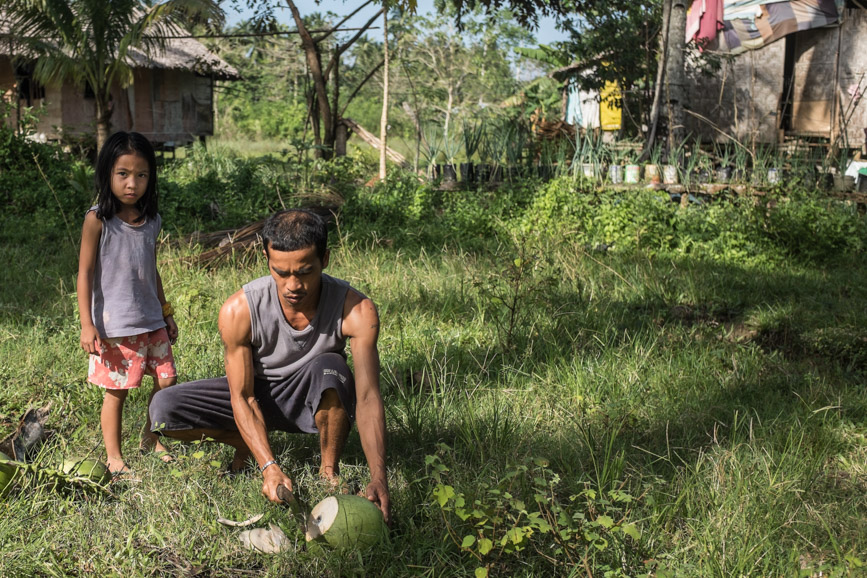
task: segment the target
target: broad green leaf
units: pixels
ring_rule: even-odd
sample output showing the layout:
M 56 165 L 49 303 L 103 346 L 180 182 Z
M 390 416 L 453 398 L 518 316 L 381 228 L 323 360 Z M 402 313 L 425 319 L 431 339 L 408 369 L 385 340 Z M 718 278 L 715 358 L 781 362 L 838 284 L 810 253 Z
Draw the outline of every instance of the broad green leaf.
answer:
M 600 515 L 602 516 L 597 517 L 595 521 L 604 528 L 609 529 L 614 526 L 614 520 L 610 516 L 604 515 Z
M 480 554 L 484 556 L 490 552 L 493 547 L 493 542 L 489 539 L 485 538 L 481 538 L 478 542 L 478 549 Z
M 193 453 L 192 456 L 195 459 L 201 459 L 205 456 L 205 452 L 200 450 Z
M 639 539 L 640 533 L 635 524 L 629 523 L 627 524 L 622 524 L 621 528 L 623 532 L 631 537 L 636 540 Z
M 488 573 L 488 569 L 483 567 L 480 567 L 475 570 L 475 577 L 478 578 L 487 578 L 489 574 Z
M 515 545 L 520 544 L 524 539 L 524 531 L 520 528 L 511 528 L 507 533 L 505 537 Z
M 475 544 L 476 540 L 475 536 L 471 535 L 468 535 L 463 538 L 461 545 L 462 548 L 469 548 L 473 546 Z
M 446 485 L 438 485 L 434 490 L 434 495 L 437 500 L 438 504 L 442 507 L 448 502 L 448 500 L 455 496 L 455 492 L 453 487 Z

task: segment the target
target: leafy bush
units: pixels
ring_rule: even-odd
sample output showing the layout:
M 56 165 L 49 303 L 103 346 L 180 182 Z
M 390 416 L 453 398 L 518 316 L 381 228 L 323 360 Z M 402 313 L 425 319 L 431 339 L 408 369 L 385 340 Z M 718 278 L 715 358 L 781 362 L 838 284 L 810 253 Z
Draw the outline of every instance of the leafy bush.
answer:
M 93 188 L 73 185 L 80 181 L 81 172 L 86 170 L 82 165 L 68 157 L 56 146 L 32 141 L 10 129 L 0 119 L 0 206 L 2 210 L 2 225 L 0 235 L 5 239 L 21 238 L 28 239 L 38 236 L 50 240 L 77 238 L 81 219 L 93 196 Z
M 867 241 L 867 225 L 854 204 L 846 204 L 833 199 L 820 198 L 814 194 L 800 192 L 785 200 L 781 200 L 773 209 L 767 211 L 763 229 L 764 233 L 771 242 L 792 257 L 799 257 L 809 261 L 818 262 L 829 259 L 841 254 L 861 252 L 864 248 Z
M 215 146 L 207 148 L 197 143 L 189 151 L 187 157 L 168 164 L 161 177 L 161 212 L 167 224 L 182 231 L 188 231 L 200 228 L 216 229 L 242 226 L 285 207 L 320 205 L 337 206 L 343 202 L 343 196 L 356 186 L 364 172 L 364 164 L 355 157 L 344 157 L 328 161 L 291 155 L 285 160 L 270 156 L 245 158 L 225 147 Z
M 463 487 L 442 460 L 452 452 L 448 446 L 439 444 L 438 453 L 425 458 L 429 480 L 435 484 L 431 493 L 435 508 L 440 510 L 445 525 L 443 541 L 452 541 L 472 564 L 476 565 L 474 575 L 479 578 L 491 575 L 513 575 L 530 571 L 527 566 L 531 553 L 542 554 L 534 558 L 540 566 L 534 570 L 555 575 L 575 567 L 594 568 L 602 575 L 611 577 L 629 575 L 624 569 L 637 570 L 641 565 L 639 552 L 635 545 L 641 535 L 631 516 L 637 500 L 621 487 L 605 491 L 586 482 L 583 489 L 574 489 L 551 468 L 547 459 L 533 458 L 511 467 L 501 476 L 489 483 L 474 481 L 473 485 Z
M 567 235 L 579 242 L 594 246 L 603 246 L 619 252 L 639 251 L 670 256 L 689 254 L 727 262 L 766 262 L 794 258 L 817 262 L 863 251 L 867 242 L 867 223 L 854 206 L 801 191 L 768 204 L 755 202 L 752 198 L 719 198 L 681 208 L 678 204 L 670 202 L 667 194 L 654 191 L 639 191 L 623 193 L 601 192 L 589 189 L 584 181 L 563 177 L 540 187 L 528 208 L 515 222 L 515 227 L 522 231 L 559 236 Z
M 410 173 L 398 173 L 384 181 L 378 181 L 371 187 L 360 188 L 348 191 L 342 211 L 344 222 L 364 236 L 372 234 L 382 237 L 403 239 L 414 234 L 423 234 L 427 232 L 422 221 L 431 217 L 434 211 L 435 195 L 431 186 Z

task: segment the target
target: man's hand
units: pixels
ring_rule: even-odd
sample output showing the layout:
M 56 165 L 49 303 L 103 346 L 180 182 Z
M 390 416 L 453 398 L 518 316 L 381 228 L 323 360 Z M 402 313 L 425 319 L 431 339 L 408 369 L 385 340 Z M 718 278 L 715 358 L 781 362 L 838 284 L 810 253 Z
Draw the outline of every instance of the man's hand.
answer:
M 390 511 L 390 506 L 389 491 L 385 482 L 372 481 L 367 487 L 365 495 L 367 499 L 374 503 L 381 511 L 387 525 L 391 526 Z
M 262 494 L 269 500 L 274 503 L 283 504 L 282 500 L 277 495 L 277 487 L 284 484 L 290 491 L 293 490 L 292 480 L 282 472 L 278 465 L 273 465 L 265 469 L 262 490 Z

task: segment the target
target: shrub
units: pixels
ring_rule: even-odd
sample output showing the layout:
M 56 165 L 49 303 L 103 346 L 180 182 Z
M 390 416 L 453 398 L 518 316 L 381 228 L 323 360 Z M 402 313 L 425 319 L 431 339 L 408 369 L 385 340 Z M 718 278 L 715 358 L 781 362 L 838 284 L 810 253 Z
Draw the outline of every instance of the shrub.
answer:
M 82 166 L 67 156 L 56 146 L 32 141 L 15 132 L 0 121 L 0 206 L 2 210 L 2 238 L 31 240 L 35 235 L 50 241 L 66 238 L 77 238 L 80 225 L 80 220 L 93 198 L 93 188 L 75 187 L 73 176 L 83 170 Z

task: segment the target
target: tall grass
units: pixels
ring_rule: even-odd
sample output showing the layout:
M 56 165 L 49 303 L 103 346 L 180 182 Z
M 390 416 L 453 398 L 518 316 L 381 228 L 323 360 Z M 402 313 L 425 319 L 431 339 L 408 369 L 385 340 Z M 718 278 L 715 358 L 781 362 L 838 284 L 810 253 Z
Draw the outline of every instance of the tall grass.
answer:
M 230 478 L 218 474 L 232 452 L 215 444 L 172 444 L 178 462 L 170 466 L 135 451 L 144 416 L 145 392 L 133 392 L 125 408 L 125 450 L 141 483 L 112 486 L 110 495 L 60 494 L 32 485 L 17 489 L 0 503 L 0 574 L 6 576 L 149 575 L 268 576 L 420 575 L 561 576 L 606 575 L 731 576 L 858 575 L 867 556 L 867 402 L 864 397 L 867 279 L 861 248 L 850 244 L 830 263 L 789 247 L 806 247 L 807 240 L 762 236 L 752 220 L 762 216 L 732 203 L 725 211 L 689 212 L 689 227 L 664 229 L 685 216 L 656 201 L 584 193 L 583 189 L 527 184 L 489 195 L 451 197 L 413 187 L 409 178 L 371 190 L 349 190 L 332 240 L 333 256 L 328 272 L 349 281 L 376 301 L 382 318 L 380 349 L 389 438 L 388 468 L 395 522 L 389 543 L 371 551 L 318 555 L 300 548 L 271 557 L 244 550 L 234 530 L 215 523 L 216 515 L 242 520 L 262 511 L 294 540 L 301 539 L 287 514 L 258 495 L 262 479 L 253 474 Z M 52 402 L 51 436 L 36 459 L 43 466 L 100 448 L 99 391 L 85 383 L 86 360 L 79 347 L 74 294 L 75 246 L 19 234 L 0 246 L 4 266 L 0 300 L 0 421 L 6 434 L 27 407 Z M 198 251 L 169 233 L 159 251 L 160 270 L 181 330 L 176 353 L 182 381 L 212 376 L 224 371 L 215 321 L 221 303 L 245 282 L 267 272 L 262 260 L 239 258 L 209 269 L 188 266 L 183 258 Z M 316 502 L 326 491 L 315 483 L 319 444 L 314 436 L 272 434 L 276 456 Z M 714 252 L 712 241 L 730 249 L 736 240 L 719 241 L 724 215 L 754 243 L 751 260 Z M 355 485 L 365 484 L 367 472 L 358 434 L 353 432 L 342 462 L 344 475 Z M 638 229 L 654 242 L 604 249 L 595 241 L 633 238 Z M 819 209 L 793 198 L 790 217 L 801 223 Z M 820 227 L 818 247 L 837 234 L 835 226 Z M 686 233 L 692 234 L 692 251 L 677 250 Z

